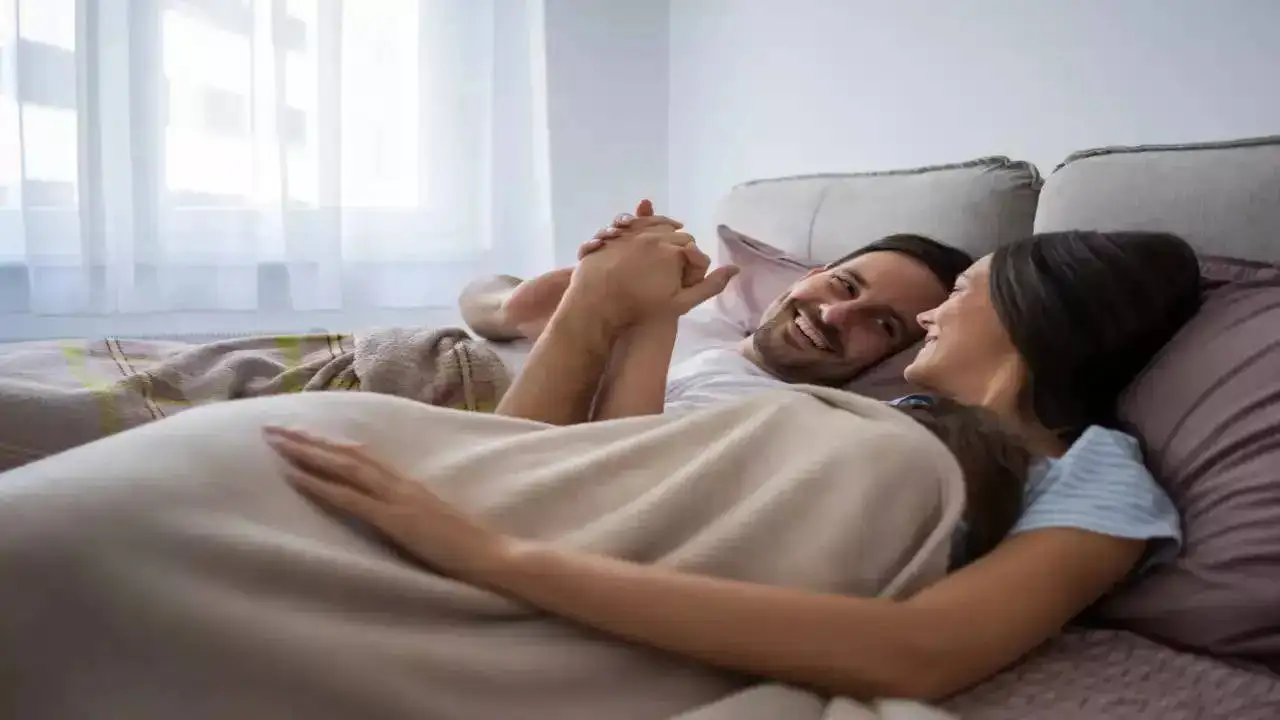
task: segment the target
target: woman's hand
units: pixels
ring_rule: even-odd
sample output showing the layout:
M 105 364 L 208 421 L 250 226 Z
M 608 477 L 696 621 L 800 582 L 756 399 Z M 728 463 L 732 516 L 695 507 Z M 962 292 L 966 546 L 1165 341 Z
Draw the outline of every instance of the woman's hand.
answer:
M 476 585 L 487 585 L 487 580 L 513 553 L 519 542 L 484 526 L 436 496 L 421 484 L 409 479 L 370 455 L 360 445 L 333 441 L 293 430 L 271 427 L 264 429 L 265 440 L 286 462 L 285 479 L 304 495 L 363 520 L 397 545 L 439 572 Z

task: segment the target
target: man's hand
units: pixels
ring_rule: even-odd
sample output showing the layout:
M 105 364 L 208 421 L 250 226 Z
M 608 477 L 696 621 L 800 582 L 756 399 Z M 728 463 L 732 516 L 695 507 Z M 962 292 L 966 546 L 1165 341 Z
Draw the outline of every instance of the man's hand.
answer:
M 579 258 L 585 266 L 588 257 L 611 245 L 641 243 L 666 243 L 679 249 L 683 264 L 680 274 L 680 290 L 671 294 L 668 303 L 652 304 L 632 322 L 655 317 L 675 318 L 686 313 L 699 304 L 723 291 L 728 282 L 739 271 L 736 267 L 728 266 L 720 268 L 707 275 L 711 260 L 697 246 L 692 236 L 680 231 L 682 223 L 666 217 L 654 215 L 651 201 L 643 200 L 638 205 L 636 215 L 624 214 L 617 216 L 612 225 L 599 231 L 594 238 L 579 248 Z M 648 275 L 668 271 L 658 266 L 646 266 L 631 264 L 636 271 Z M 651 278 L 628 278 L 637 281 L 655 279 Z

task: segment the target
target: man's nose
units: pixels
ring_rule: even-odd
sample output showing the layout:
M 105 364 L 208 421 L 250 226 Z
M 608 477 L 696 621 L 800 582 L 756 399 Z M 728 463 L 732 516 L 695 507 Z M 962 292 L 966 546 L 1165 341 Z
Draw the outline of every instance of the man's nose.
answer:
M 864 308 L 864 303 L 860 302 L 860 297 L 836 302 L 826 303 L 820 306 L 820 316 L 824 323 L 837 327 L 843 327 L 856 317 Z

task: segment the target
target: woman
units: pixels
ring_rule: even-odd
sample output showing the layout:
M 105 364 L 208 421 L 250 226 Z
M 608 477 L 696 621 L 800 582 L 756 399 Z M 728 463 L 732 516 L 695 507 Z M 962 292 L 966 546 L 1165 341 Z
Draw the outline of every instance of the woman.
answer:
M 1112 428 L 1117 394 L 1199 306 L 1199 276 L 1197 258 L 1185 242 L 1167 234 L 1072 232 L 1033 236 L 982 259 L 966 272 L 947 301 L 919 318 L 928 331 L 927 345 L 907 371 L 908 378 L 941 394 L 995 411 L 1045 458 L 1028 491 L 1020 524 L 994 551 L 903 601 L 824 595 L 701 577 L 525 542 L 487 529 L 356 449 L 289 431 L 271 430 L 269 440 L 292 466 L 291 480 L 300 490 L 368 521 L 423 561 L 450 574 L 620 638 L 734 671 L 856 696 L 944 697 L 984 679 L 1056 634 L 1065 624 L 1125 578 L 1176 549 L 1180 536 L 1174 508 L 1143 467 L 1134 440 Z

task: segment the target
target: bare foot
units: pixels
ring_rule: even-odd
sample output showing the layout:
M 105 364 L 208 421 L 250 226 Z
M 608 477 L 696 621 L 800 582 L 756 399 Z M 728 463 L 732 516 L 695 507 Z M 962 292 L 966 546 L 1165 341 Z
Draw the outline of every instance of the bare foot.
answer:
M 535 339 L 541 334 L 567 288 L 572 274 L 572 267 L 549 272 L 527 281 L 508 275 L 493 276 L 475 281 L 466 286 L 461 294 L 459 303 L 464 322 L 479 336 L 494 341 L 510 341 L 524 338 Z

